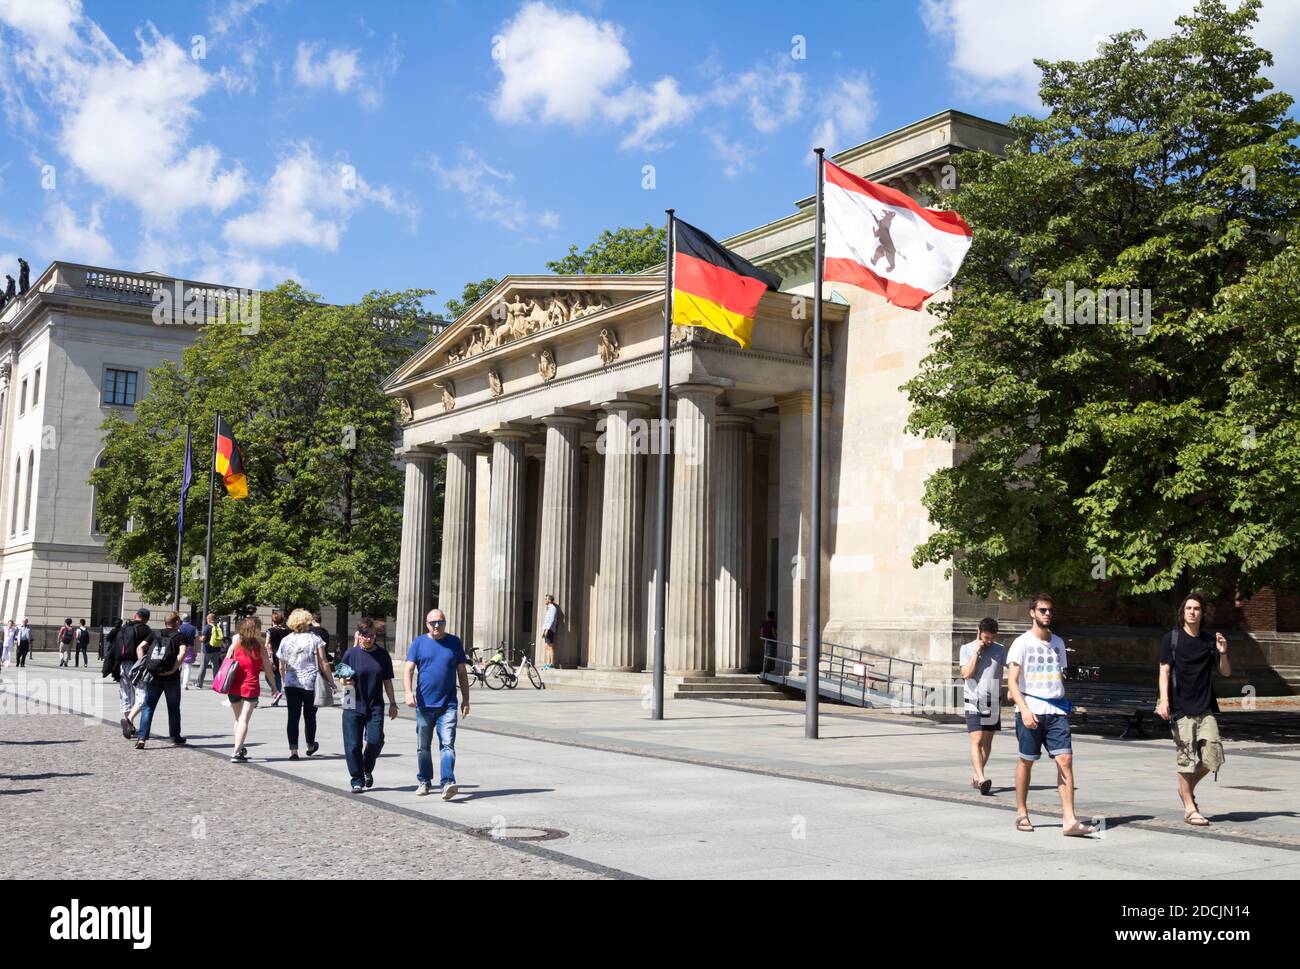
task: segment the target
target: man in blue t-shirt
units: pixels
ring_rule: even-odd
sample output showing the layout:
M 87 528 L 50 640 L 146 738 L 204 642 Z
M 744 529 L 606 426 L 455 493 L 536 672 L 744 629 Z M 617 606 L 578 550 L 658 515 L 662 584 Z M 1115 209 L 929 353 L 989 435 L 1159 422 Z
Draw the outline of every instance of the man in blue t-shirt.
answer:
M 440 780 L 443 800 L 451 800 L 458 791 L 454 776 L 456 730 L 457 726 L 456 685 L 458 679 L 462 698 L 460 716 L 469 716 L 467 659 L 461 640 L 447 632 L 447 621 L 444 613 L 436 608 L 427 613 L 426 622 L 429 633 L 418 637 L 410 644 L 406 660 L 404 677 L 406 705 L 417 710 L 417 796 L 425 796 L 431 792 L 433 773 L 431 750 L 433 732 L 437 733 L 440 751 Z M 418 695 L 413 681 L 417 668 L 419 672 Z

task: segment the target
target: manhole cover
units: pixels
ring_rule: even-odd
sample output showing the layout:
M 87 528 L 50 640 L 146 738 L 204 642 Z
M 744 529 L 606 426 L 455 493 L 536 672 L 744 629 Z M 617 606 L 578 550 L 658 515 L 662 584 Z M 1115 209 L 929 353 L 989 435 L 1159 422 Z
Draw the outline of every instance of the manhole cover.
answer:
M 487 840 L 500 841 L 546 841 L 560 839 L 568 836 L 567 832 L 551 828 L 524 826 L 495 826 L 471 829 L 469 833 L 474 836 Z

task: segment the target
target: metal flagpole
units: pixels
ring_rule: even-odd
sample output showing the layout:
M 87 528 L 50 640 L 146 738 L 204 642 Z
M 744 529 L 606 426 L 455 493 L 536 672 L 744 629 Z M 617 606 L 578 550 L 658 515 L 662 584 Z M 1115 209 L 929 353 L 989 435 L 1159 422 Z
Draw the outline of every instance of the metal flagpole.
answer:
M 663 720 L 664 708 L 667 535 L 668 495 L 667 462 L 671 439 L 669 424 L 670 367 L 669 354 L 671 339 L 673 288 L 674 233 L 674 209 L 666 209 L 667 219 L 664 318 L 662 357 L 657 514 L 656 588 L 652 702 L 652 720 Z
M 217 450 L 217 438 L 220 416 L 218 411 L 214 418 L 213 444 L 211 454 L 209 496 L 206 545 L 204 563 L 204 582 L 203 599 L 199 627 L 203 628 L 209 611 L 213 525 L 213 518 L 215 487 L 215 469 Z
M 821 489 L 822 335 L 823 241 L 824 148 L 816 148 L 815 250 L 812 350 L 813 367 L 812 376 L 811 485 L 809 520 L 809 552 L 806 562 L 807 572 L 808 616 L 806 662 L 806 690 L 805 735 L 807 739 L 817 739 L 819 735 L 819 682 L 821 618 L 820 600 L 821 588 L 820 562 L 821 554 Z
M 187 496 L 185 476 L 186 470 L 183 466 L 182 475 L 182 488 L 178 527 L 178 536 L 173 599 L 175 612 L 180 613 L 181 595 L 181 573 L 185 516 L 185 503 Z M 187 425 L 187 433 L 185 455 L 190 458 L 191 452 L 191 431 Z

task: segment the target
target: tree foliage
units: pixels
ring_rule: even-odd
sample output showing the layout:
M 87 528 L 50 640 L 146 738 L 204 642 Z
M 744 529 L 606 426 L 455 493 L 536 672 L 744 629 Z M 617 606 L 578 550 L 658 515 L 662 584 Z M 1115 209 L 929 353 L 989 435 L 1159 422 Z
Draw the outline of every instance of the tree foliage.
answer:
M 625 274 L 638 272 L 664 262 L 666 258 L 666 228 L 647 224 L 640 228 L 621 227 L 614 230 L 604 230 L 596 241 L 579 253 L 577 245 L 571 245 L 568 254 L 561 259 L 546 262 L 549 271 L 560 274 Z
M 496 278 L 489 277 L 475 282 L 469 282 L 464 285 L 460 298 L 451 298 L 445 303 L 445 307 L 451 319 L 458 319 L 466 313 L 498 283 Z
M 189 495 L 182 586 L 183 599 L 199 603 L 202 597 L 208 473 L 211 462 L 214 415 L 219 411 L 228 420 L 242 449 L 250 496 L 236 502 L 217 481 L 211 583 L 212 607 L 222 613 L 268 604 L 305 605 L 336 604 L 345 619 L 348 608 L 389 614 L 395 605 L 404 476 L 394 458 L 397 406 L 381 389 L 381 381 L 420 343 L 426 328 L 419 303 L 427 291 L 376 292 L 354 305 L 330 306 L 292 282 L 261 295 L 260 326 L 208 325 L 177 366 L 172 361 L 151 371 L 149 393 L 136 404 L 131 421 L 115 414 L 106 419 L 105 463 L 91 475 L 109 557 L 128 568 L 133 586 L 149 602 L 170 602 L 176 547 L 176 520 L 186 426 L 193 429 L 195 481 Z
M 958 157 L 956 189 L 936 192 L 937 204 L 959 210 L 974 229 L 974 241 L 947 303 L 937 305 L 932 351 L 905 389 L 913 405 L 908 430 L 927 436 L 957 435 L 959 462 L 928 479 L 924 501 L 937 530 L 914 553 L 914 564 L 956 562 L 976 592 L 1025 595 L 1042 586 L 1058 591 L 1095 589 L 1103 578 L 1117 594 L 1177 599 L 1193 584 L 1219 594 L 1250 594 L 1266 584 L 1295 588 L 1300 577 L 1298 379 L 1296 214 L 1300 204 L 1299 125 L 1288 115 L 1293 101 L 1262 76 L 1273 60 L 1250 37 L 1260 4 L 1249 0 L 1233 11 L 1217 0 L 1202 0 L 1169 37 L 1147 42 L 1137 30 L 1112 36 L 1089 61 L 1039 62 L 1045 118 L 1013 117 L 1014 139 L 1003 158 L 972 152 Z M 1058 323 L 1047 297 L 1077 290 L 1139 290 L 1151 296 L 1149 330 L 1139 318 Z

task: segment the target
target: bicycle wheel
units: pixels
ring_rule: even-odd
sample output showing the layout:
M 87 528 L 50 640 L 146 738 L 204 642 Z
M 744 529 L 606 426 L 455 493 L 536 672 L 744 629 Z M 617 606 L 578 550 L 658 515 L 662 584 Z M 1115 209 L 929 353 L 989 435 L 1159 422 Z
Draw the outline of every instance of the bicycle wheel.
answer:
M 517 672 L 511 672 L 507 683 L 508 688 L 512 690 L 516 688 L 519 682 L 519 677 Z
M 477 672 L 473 670 L 467 670 L 467 687 L 472 688 L 478 676 Z
M 536 689 L 542 689 L 543 687 L 542 679 L 539 671 L 536 667 L 530 664 L 528 671 L 529 680 Z
M 484 679 L 485 685 L 490 689 L 495 690 L 499 690 L 505 687 L 507 683 L 507 674 L 501 663 L 494 663 L 489 666 L 485 672 Z

